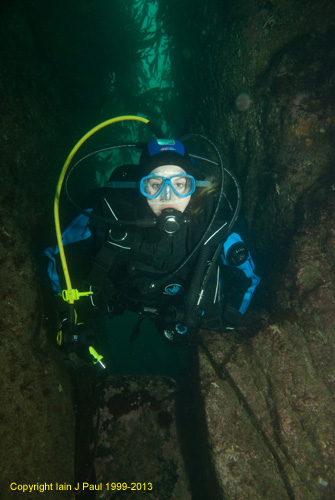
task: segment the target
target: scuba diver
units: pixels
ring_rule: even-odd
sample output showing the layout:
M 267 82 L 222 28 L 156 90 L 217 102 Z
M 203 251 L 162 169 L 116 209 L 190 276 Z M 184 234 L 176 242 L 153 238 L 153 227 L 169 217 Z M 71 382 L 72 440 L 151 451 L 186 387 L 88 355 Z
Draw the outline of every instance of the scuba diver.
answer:
M 73 169 L 81 163 L 82 159 L 77 162 L 66 179 L 66 194 L 80 213 L 58 239 L 58 245 L 44 250 L 50 261 L 48 271 L 54 291 L 66 300 L 75 290 L 62 291 L 57 269 L 56 257 L 65 244 L 73 263 L 79 265 L 87 292 L 78 295 L 85 295 L 85 309 L 102 312 L 112 317 L 128 310 L 138 313 L 139 318 L 134 335 L 138 334 L 142 319 L 149 316 L 166 342 L 180 344 L 194 340 L 199 327 L 222 331 L 233 328 L 241 322 L 260 279 L 255 272 L 255 266 L 247 246 L 240 234 L 238 217 L 241 204 L 240 187 L 235 177 L 223 167 L 219 151 L 209 139 L 198 135 L 191 135 L 179 140 L 166 138 L 162 135 L 144 144 L 121 145 L 141 150 L 138 164 L 123 165 L 114 169 L 106 186 L 93 189 L 79 206 L 69 194 L 67 181 Z M 70 352 L 78 350 L 78 346 L 95 342 L 93 330 L 78 322 L 72 300 L 72 318 L 63 322 L 57 341 Z M 210 160 L 188 152 L 187 143 L 199 139 L 215 150 L 219 161 Z M 224 191 L 224 177 L 226 173 L 233 182 L 237 193 L 234 209 Z M 101 364 L 102 357 L 91 352 Z

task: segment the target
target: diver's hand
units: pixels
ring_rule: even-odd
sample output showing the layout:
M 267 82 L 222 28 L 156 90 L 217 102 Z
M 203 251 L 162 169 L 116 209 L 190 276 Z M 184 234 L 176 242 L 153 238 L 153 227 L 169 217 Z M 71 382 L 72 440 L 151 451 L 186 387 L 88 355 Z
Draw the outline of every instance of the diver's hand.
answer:
M 97 344 L 94 332 L 86 327 L 85 323 L 73 324 L 66 318 L 64 318 L 61 323 L 61 327 L 57 335 L 57 342 L 67 353 L 76 352 L 80 357 L 80 352 L 86 349 L 90 346 L 94 346 Z
M 74 353 L 79 358 L 87 363 L 97 365 L 104 369 L 106 368 L 106 364 L 102 361 L 104 357 L 96 350 L 97 346 L 97 340 L 93 330 L 87 328 L 84 323 L 73 324 L 65 317 L 61 323 L 61 327 L 58 332 L 57 337 L 57 343 L 64 349 L 67 354 Z

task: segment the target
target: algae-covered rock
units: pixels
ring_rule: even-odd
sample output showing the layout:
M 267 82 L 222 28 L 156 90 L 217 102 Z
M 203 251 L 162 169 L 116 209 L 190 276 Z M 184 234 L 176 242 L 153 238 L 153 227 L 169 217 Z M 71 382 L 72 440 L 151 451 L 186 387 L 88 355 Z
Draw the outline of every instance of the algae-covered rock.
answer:
M 246 339 L 206 333 L 199 351 L 201 374 L 201 386 L 206 412 L 212 458 L 224 495 L 231 499 L 260 498 L 331 499 L 335 493 L 335 432 L 333 424 L 335 418 L 334 381 L 333 371 L 335 354 L 334 317 L 335 299 L 334 266 L 335 240 L 332 236 L 335 199 L 333 186 L 328 184 L 310 193 L 300 228 L 295 237 L 285 269 L 283 286 L 277 297 L 277 311 L 259 331 L 256 335 Z
M 103 485 L 99 498 L 109 499 L 116 498 L 131 498 L 132 494 L 139 498 L 150 498 L 159 500 L 182 499 L 191 498 L 183 459 L 177 433 L 175 401 L 177 388 L 175 381 L 166 377 L 138 376 L 109 376 L 98 391 L 99 397 L 95 401 L 95 407 L 87 414 L 88 405 L 85 401 L 86 414 L 80 411 L 79 416 L 79 426 L 83 431 L 78 440 L 80 457 L 81 466 L 77 468 L 77 478 L 80 483 L 92 477 L 98 485 Z M 92 427 L 88 433 L 85 423 L 85 417 Z M 83 446 L 82 442 L 87 443 L 88 447 Z M 90 406 L 94 404 L 90 399 Z

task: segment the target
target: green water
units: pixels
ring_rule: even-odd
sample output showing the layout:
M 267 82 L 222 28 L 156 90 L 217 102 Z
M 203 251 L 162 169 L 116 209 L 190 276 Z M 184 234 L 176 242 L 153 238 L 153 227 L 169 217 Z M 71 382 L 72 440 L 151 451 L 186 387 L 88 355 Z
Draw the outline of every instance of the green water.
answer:
M 112 318 L 106 317 L 101 318 L 97 326 L 103 340 L 102 351 L 104 355 L 104 359 L 112 373 L 125 374 L 149 374 L 169 376 L 177 379 L 184 376 L 189 372 L 190 362 L 190 350 L 189 346 L 179 346 L 171 345 L 162 339 L 155 326 L 149 318 L 145 318 L 141 324 L 139 337 L 132 341 L 130 339 L 133 329 L 137 322 L 138 315 L 127 310 L 123 315 Z
M 185 65 L 192 60 L 182 44 L 178 44 L 174 35 L 175 31 L 170 21 L 176 15 L 176 23 L 182 14 L 189 13 L 187 2 L 175 11 L 173 2 L 169 0 L 147 0 L 83 2 L 76 0 L 70 3 L 63 1 L 52 3 L 46 11 L 41 0 L 36 0 L 27 6 L 27 17 L 40 47 L 42 59 L 53 61 L 55 74 L 66 110 L 73 118 L 73 144 L 93 126 L 107 119 L 123 114 L 144 115 L 170 135 L 183 131 L 189 116 L 193 115 L 194 99 L 190 98 L 191 90 L 187 85 L 187 92 L 182 92 L 185 75 Z M 170 345 L 164 341 L 151 321 L 147 318 L 141 323 L 140 334 L 136 340 L 130 341 L 131 334 L 138 317 L 135 313 L 128 312 L 112 319 L 107 317 L 99 319 L 97 336 L 104 339 L 102 352 L 109 368 L 113 373 L 126 374 L 156 374 L 178 378 L 189 372 L 190 360 L 190 346 L 179 347 Z M 70 179 L 69 186 L 73 199 L 81 206 L 81 201 L 93 188 L 104 185 L 115 165 L 133 163 L 133 158 L 119 158 L 116 153 L 108 162 L 102 155 L 80 164 Z M 114 144 L 152 140 L 152 132 L 143 124 L 127 122 L 101 130 L 81 148 L 71 166 L 82 157 L 98 148 Z M 66 226 L 68 201 L 62 194 L 60 204 L 62 232 Z M 74 262 L 68 261 L 71 278 L 77 274 L 75 258 Z M 185 33 L 185 27 L 182 23 L 180 37 Z M 80 283 L 86 276 L 77 276 Z

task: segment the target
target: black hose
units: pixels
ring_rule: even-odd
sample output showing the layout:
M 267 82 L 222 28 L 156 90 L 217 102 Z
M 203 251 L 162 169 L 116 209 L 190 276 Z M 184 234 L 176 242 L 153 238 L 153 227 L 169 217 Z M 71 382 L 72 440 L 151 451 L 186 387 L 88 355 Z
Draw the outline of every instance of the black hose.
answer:
M 185 303 L 185 307 L 184 322 L 187 326 L 194 327 L 198 326 L 201 314 L 201 308 L 199 307 L 202 297 L 213 271 L 215 265 L 222 251 L 222 242 L 220 242 L 213 255 L 210 262 L 208 262 L 211 251 L 213 247 L 210 245 L 204 245 L 198 260 L 196 270 L 191 283 Z M 225 170 L 231 177 L 235 184 L 237 192 L 237 202 L 233 216 L 231 219 L 225 232 L 226 236 L 229 234 L 237 219 L 240 211 L 242 201 L 241 196 L 241 190 L 238 182 L 235 176 L 229 171 L 226 168 Z
M 213 236 L 209 236 L 210 232 L 215 221 L 222 201 L 224 197 L 224 173 L 226 172 L 231 178 L 235 184 L 237 195 L 237 202 L 233 215 L 224 234 L 229 234 L 238 217 L 241 205 L 241 190 L 238 182 L 235 176 L 223 166 L 223 162 L 220 152 L 214 143 L 206 137 L 199 134 L 188 134 L 180 139 L 181 142 L 185 142 L 191 139 L 199 139 L 209 144 L 214 150 L 218 158 L 218 162 L 190 154 L 191 157 L 198 158 L 216 165 L 221 171 L 221 185 L 218 200 L 215 209 L 207 227 L 203 235 L 192 250 L 175 269 L 161 279 L 151 283 L 148 287 L 152 290 L 158 287 L 167 280 L 179 272 L 196 253 L 202 245 L 195 272 L 190 286 L 185 304 L 185 322 L 187 321 L 188 326 L 195 326 L 199 319 L 199 309 L 197 306 L 201 293 L 205 288 L 221 250 L 222 244 L 218 246 L 210 262 L 208 263 L 213 246 L 207 243 Z M 142 225 L 148 221 L 123 221 L 107 218 L 88 212 L 78 205 L 71 197 L 68 190 L 68 179 L 78 165 L 86 159 L 99 153 L 121 148 L 143 148 L 143 144 L 133 143 L 117 145 L 100 149 L 88 154 L 76 162 L 69 171 L 65 181 L 65 191 L 69 200 L 79 212 L 96 221 L 111 225 Z M 159 128 L 149 122 L 149 127 L 155 135 L 159 137 L 162 133 Z M 151 226 L 156 226 L 157 219 L 152 221 Z
M 84 209 L 77 203 L 73 199 L 69 193 L 68 184 L 69 179 L 71 175 L 81 162 L 95 155 L 103 152 L 110 151 L 117 149 L 130 148 L 141 148 L 137 143 L 130 143 L 128 144 L 124 144 L 106 147 L 107 148 L 101 148 L 90 153 L 79 159 L 69 170 L 64 181 L 64 189 L 67 197 L 70 202 L 76 209 L 80 213 L 97 222 L 110 225 L 118 225 L 119 223 L 113 219 L 107 218 L 91 213 Z
M 198 325 L 200 317 L 198 303 L 199 295 L 210 256 L 212 249 L 211 245 L 207 245 L 202 248 L 196 265 L 196 269 L 190 286 L 189 287 L 187 296 L 185 302 L 185 308 L 184 315 L 183 324 L 190 327 L 194 327 Z
M 160 139 L 166 139 L 167 137 L 159 127 L 155 124 L 150 121 L 146 123 L 146 124 L 156 137 Z

